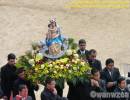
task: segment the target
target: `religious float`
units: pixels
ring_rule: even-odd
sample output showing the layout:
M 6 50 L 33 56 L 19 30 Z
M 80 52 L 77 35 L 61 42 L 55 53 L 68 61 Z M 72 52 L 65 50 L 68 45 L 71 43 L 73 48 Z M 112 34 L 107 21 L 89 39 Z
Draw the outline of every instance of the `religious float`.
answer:
M 65 37 L 61 32 L 59 25 L 57 25 L 56 20 L 57 19 L 52 19 L 49 21 L 48 28 L 48 32 L 47 32 L 45 40 L 39 41 L 41 42 L 36 42 L 32 43 L 32 49 L 25 52 L 25 55 L 23 55 L 19 57 L 16 65 L 18 66 L 16 67 L 21 67 L 21 66 L 25 67 L 26 71 L 26 77 L 31 80 L 35 83 L 37 81 L 41 83 L 42 84 L 44 84 L 46 77 L 50 77 L 56 79 L 57 82 L 60 86 L 61 80 L 71 81 L 74 85 L 75 84 L 79 81 L 82 82 L 86 80 L 90 75 L 90 72 L 91 68 L 90 68 L 88 63 L 87 63 L 80 57 L 78 55 L 76 51 L 77 51 L 77 43 L 75 43 L 74 39 Z

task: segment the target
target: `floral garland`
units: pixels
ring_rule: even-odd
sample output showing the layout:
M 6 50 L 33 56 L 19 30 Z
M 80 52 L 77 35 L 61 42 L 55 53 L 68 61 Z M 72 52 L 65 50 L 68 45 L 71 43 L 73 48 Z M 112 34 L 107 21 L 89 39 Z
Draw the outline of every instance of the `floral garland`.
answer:
M 34 82 L 38 81 L 43 84 L 44 84 L 45 78 L 48 76 L 53 78 L 57 80 L 60 79 L 64 79 L 68 81 L 72 81 L 74 85 L 75 84 L 76 84 L 78 77 L 78 81 L 83 81 L 87 78 L 89 77 L 89 73 L 91 69 L 88 63 L 87 63 L 81 59 L 79 57 L 76 51 L 76 47 L 75 49 L 73 45 L 72 47 L 73 42 L 71 39 L 70 46 L 72 48 L 69 48 L 64 56 L 58 59 L 52 60 L 44 61 L 43 56 L 41 53 L 38 53 L 39 49 L 39 46 L 35 44 L 35 47 L 34 44 L 32 45 L 33 49 L 33 51 L 30 51 L 26 52 L 26 54 L 20 57 L 16 65 L 19 67 L 20 66 L 24 66 L 26 69 L 26 77 Z

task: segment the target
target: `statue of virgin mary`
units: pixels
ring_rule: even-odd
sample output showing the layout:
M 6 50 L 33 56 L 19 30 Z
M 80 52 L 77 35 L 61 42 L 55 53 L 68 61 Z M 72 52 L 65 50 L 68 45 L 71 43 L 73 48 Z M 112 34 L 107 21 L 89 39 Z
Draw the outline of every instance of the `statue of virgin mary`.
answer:
M 56 59 L 60 57 L 65 54 L 65 53 L 68 48 L 68 39 L 63 36 L 61 32 L 61 28 L 60 28 L 58 24 L 57 26 L 56 20 L 57 19 L 53 18 L 49 20 L 48 28 L 48 32 L 47 32 L 45 41 L 41 41 L 41 42 L 44 46 L 43 47 L 40 51 L 42 53 L 43 53 L 44 56 L 51 59 Z
M 49 24 L 48 27 L 48 31 L 46 35 L 46 44 L 48 48 L 50 56 L 51 55 L 56 55 L 61 52 L 61 47 L 63 43 L 63 39 L 61 35 L 61 30 L 59 26 L 57 25 L 56 20 L 57 19 L 52 18 L 54 19 L 51 19 Z

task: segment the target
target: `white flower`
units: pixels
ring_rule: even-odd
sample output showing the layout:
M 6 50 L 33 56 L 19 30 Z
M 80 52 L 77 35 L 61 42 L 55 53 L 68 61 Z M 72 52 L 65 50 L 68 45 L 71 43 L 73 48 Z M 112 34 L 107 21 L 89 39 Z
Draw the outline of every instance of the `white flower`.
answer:
M 60 69 L 64 69 L 64 66 L 62 65 L 60 65 Z
M 74 54 L 74 56 L 75 58 L 79 58 L 79 55 L 78 54 Z
M 70 49 L 66 51 L 66 53 L 68 56 L 72 55 L 72 49 L 71 51 Z
M 49 63 L 49 67 L 52 67 L 54 65 L 50 64 Z
M 28 62 L 30 63 L 28 64 L 34 65 L 35 63 L 34 59 L 30 59 Z
M 75 59 L 74 63 L 77 64 L 78 63 Z
M 41 66 L 41 69 L 44 69 L 45 65 L 43 63 Z
M 70 64 L 66 64 L 66 68 L 69 68 L 70 66 Z
M 36 53 L 36 61 L 38 61 L 42 59 L 43 59 L 43 54 L 42 53 L 38 53 L 37 55 Z
M 72 62 L 75 63 L 75 59 L 72 59 Z

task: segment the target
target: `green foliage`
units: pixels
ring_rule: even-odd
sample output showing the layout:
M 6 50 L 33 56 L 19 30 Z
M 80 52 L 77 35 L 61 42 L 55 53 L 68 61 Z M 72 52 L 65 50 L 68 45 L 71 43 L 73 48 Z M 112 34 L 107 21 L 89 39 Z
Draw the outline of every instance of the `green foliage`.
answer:
M 31 66 L 28 61 L 28 57 L 26 56 L 20 56 L 16 64 L 17 67 L 25 67 L 27 69 L 28 67 L 32 67 Z
M 76 50 L 78 46 L 77 43 L 76 44 L 73 38 L 69 38 L 68 41 L 69 49 L 73 49 Z

